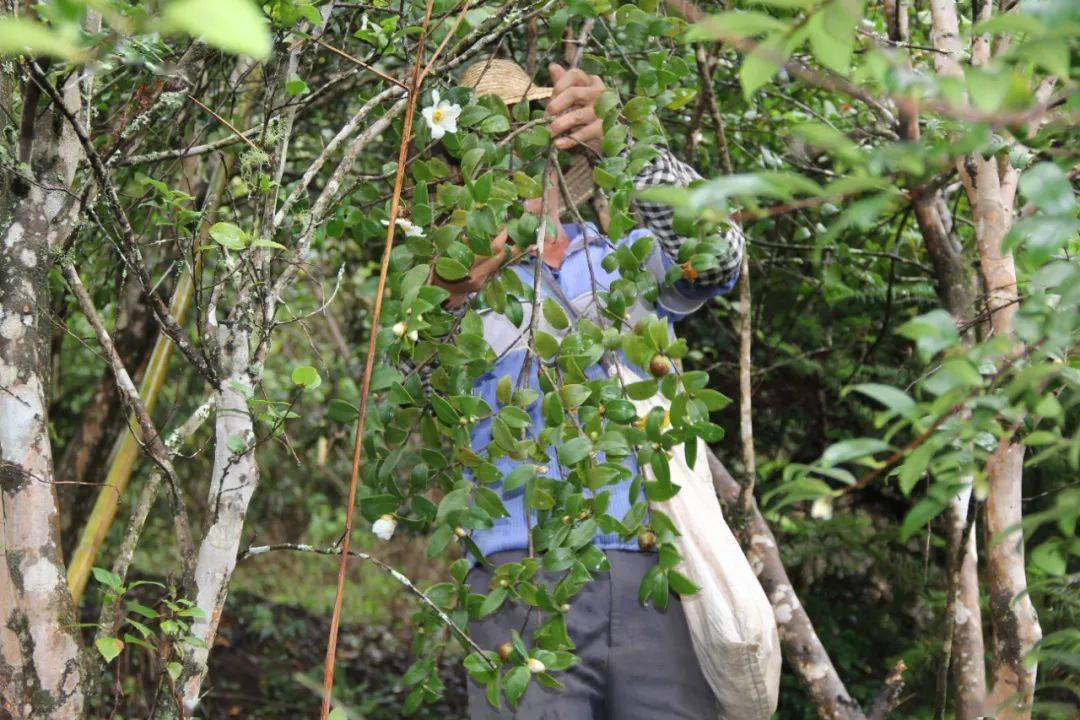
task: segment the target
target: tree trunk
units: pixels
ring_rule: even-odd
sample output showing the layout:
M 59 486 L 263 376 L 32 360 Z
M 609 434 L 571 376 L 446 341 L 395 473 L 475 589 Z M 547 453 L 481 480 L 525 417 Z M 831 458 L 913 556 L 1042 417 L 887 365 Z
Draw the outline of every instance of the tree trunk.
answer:
M 967 521 L 972 492 L 970 488 L 958 494 L 951 504 L 946 518 L 949 561 L 949 586 L 951 595 L 949 603 L 953 623 L 951 649 L 951 674 L 956 687 L 955 712 L 956 720 L 973 720 L 981 716 L 986 696 L 986 677 L 979 582 L 978 577 L 975 523 Z
M 820 717 L 826 720 L 866 720 L 866 716 L 857 702 L 849 695 L 832 662 L 814 629 L 811 621 L 796 594 L 780 558 L 775 538 L 759 509 L 754 496 L 746 498 L 746 544 L 743 549 L 773 607 L 785 659 L 803 686 Z M 716 490 L 729 507 L 739 501 L 741 487 L 710 449 L 706 454 Z
M 218 329 L 222 349 L 223 381 L 216 406 L 214 466 L 208 502 L 209 520 L 204 538 L 200 546 L 195 573 L 196 603 L 205 615 L 193 623 L 191 633 L 205 646 L 186 648 L 180 684 L 185 713 L 190 714 L 199 704 L 201 686 L 207 674 L 209 649 L 213 644 L 240 546 L 247 509 L 259 481 L 259 473 L 254 454 L 254 424 L 248 404 L 253 394 L 254 383 L 249 373 L 250 355 L 248 330 L 224 325 Z
M 943 706 L 950 669 L 956 692 L 956 720 L 973 720 L 980 715 L 986 692 L 984 652 L 974 527 L 966 528 L 971 492 L 970 486 L 955 497 L 947 514 L 948 597 L 945 622 L 950 623 L 943 646 L 944 663 L 938 682 Z M 977 284 L 973 266 L 964 255 L 963 248 L 953 229 L 952 219 L 941 191 L 937 189 L 930 192 L 922 191 L 913 198 L 912 206 L 933 270 L 934 286 L 940 302 L 958 324 L 976 314 Z M 955 52 L 956 34 L 948 29 L 949 17 L 955 22 L 955 6 L 939 0 L 932 2 L 934 26 L 932 36 L 942 51 L 935 56 L 938 70 L 944 74 L 953 73 L 952 57 L 945 52 Z M 885 0 L 886 23 L 890 39 L 900 43 L 909 43 L 909 4 L 903 0 Z M 899 131 L 902 138 L 913 143 L 920 139 L 919 108 L 913 100 L 898 107 Z
M 1042 635 L 1035 609 L 1027 590 L 1021 507 L 1024 448 L 1007 431 L 986 466 L 988 493 L 986 505 L 987 577 L 993 633 L 992 688 L 985 711 L 1005 720 L 1030 718 L 1037 666 L 1024 660 Z M 1015 341 L 1013 324 L 1018 298 L 1015 266 L 1011 252 L 1002 252 L 1002 243 L 1011 226 L 1018 172 L 1009 164 L 1008 157 L 971 157 L 973 172 L 965 181 L 973 209 L 976 235 L 991 327 L 994 334 Z M 1023 350 L 1017 343 L 1011 348 L 1014 354 Z
M 0 696 L 3 708 L 16 718 L 70 720 L 81 715 L 84 704 L 81 670 L 81 652 L 73 604 L 66 583 L 61 551 L 46 398 L 49 372 L 48 271 L 53 252 L 70 230 L 73 211 L 66 195 L 82 152 L 72 129 L 51 111 L 37 114 L 35 93 L 23 90 L 31 123 L 23 127 L 23 152 L 34 178 L 8 174 L 5 192 L 11 219 L 0 240 L 0 487 Z M 65 85 L 63 98 L 71 109 L 79 106 L 78 77 L 72 74 Z

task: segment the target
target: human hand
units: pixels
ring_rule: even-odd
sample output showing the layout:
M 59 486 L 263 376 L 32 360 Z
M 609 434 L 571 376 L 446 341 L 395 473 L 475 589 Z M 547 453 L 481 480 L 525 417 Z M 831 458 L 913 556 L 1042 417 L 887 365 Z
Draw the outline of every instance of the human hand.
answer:
M 553 119 L 549 126 L 556 148 L 568 150 L 584 145 L 598 154 L 601 150 L 603 141 L 603 122 L 596 114 L 595 102 L 607 88 L 598 76 L 590 75 L 579 69 L 567 69 L 553 62 L 548 67 L 555 87 L 546 108 L 546 114 Z

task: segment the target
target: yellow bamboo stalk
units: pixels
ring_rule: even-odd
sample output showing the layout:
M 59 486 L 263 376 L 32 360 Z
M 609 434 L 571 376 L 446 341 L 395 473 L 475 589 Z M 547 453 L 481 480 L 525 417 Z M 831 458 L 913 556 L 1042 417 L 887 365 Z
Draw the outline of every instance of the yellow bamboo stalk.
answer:
M 67 581 L 75 603 L 78 603 L 85 589 L 95 558 L 115 518 L 120 501 L 128 485 L 140 452 L 138 437 L 132 430 L 136 425 L 130 421 L 116 441 L 110 454 L 106 478 L 68 565 Z M 174 346 L 168 336 L 159 332 L 139 390 L 140 397 L 148 412 L 152 412 L 164 383 Z M 218 165 L 211 183 L 211 205 L 205 214 L 196 239 L 196 252 L 205 239 L 217 210 L 233 161 L 231 155 Z M 193 275 L 182 274 L 171 298 L 169 309 L 172 316 L 181 324 L 190 305 L 194 287 Z M 200 265 L 196 262 L 195 273 Z

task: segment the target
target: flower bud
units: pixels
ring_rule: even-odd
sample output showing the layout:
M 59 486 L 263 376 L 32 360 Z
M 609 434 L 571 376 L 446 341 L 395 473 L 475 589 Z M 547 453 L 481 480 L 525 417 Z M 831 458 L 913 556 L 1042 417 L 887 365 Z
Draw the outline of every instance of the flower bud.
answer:
M 545 673 L 546 667 L 543 662 L 535 658 L 529 658 L 526 664 L 528 668 L 533 674 Z
M 397 521 L 393 515 L 389 514 L 384 514 L 373 523 L 372 530 L 375 535 L 382 540 L 389 541 L 393 535 L 396 529 Z
M 400 338 L 405 335 L 407 328 L 406 324 L 403 322 L 396 322 L 392 327 L 392 331 L 395 336 Z
M 637 539 L 638 545 L 641 550 L 648 551 L 655 548 L 657 540 L 656 534 L 649 530 L 643 530 L 638 534 Z

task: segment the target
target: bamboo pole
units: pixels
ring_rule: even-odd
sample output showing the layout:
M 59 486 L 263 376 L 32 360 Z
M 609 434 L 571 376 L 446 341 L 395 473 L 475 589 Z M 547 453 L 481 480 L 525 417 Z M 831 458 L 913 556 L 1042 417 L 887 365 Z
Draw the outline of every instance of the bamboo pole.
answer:
M 107 475 L 68 565 L 67 581 L 75 603 L 78 603 L 85 589 L 95 558 L 115 518 L 120 501 L 128 485 L 141 449 L 138 435 L 132 431 L 135 423 L 129 422 L 127 427 L 117 439 L 109 456 Z M 154 409 L 166 376 L 174 345 L 165 333 L 159 332 L 139 390 L 139 396 L 148 413 Z M 205 240 L 220 203 L 226 180 L 230 173 L 235 156 L 230 155 L 218 165 L 211 183 L 210 204 L 200 227 L 196 241 L 196 274 L 199 266 L 199 248 Z M 181 324 L 190 305 L 194 287 L 194 273 L 181 275 L 170 302 L 169 312 Z

